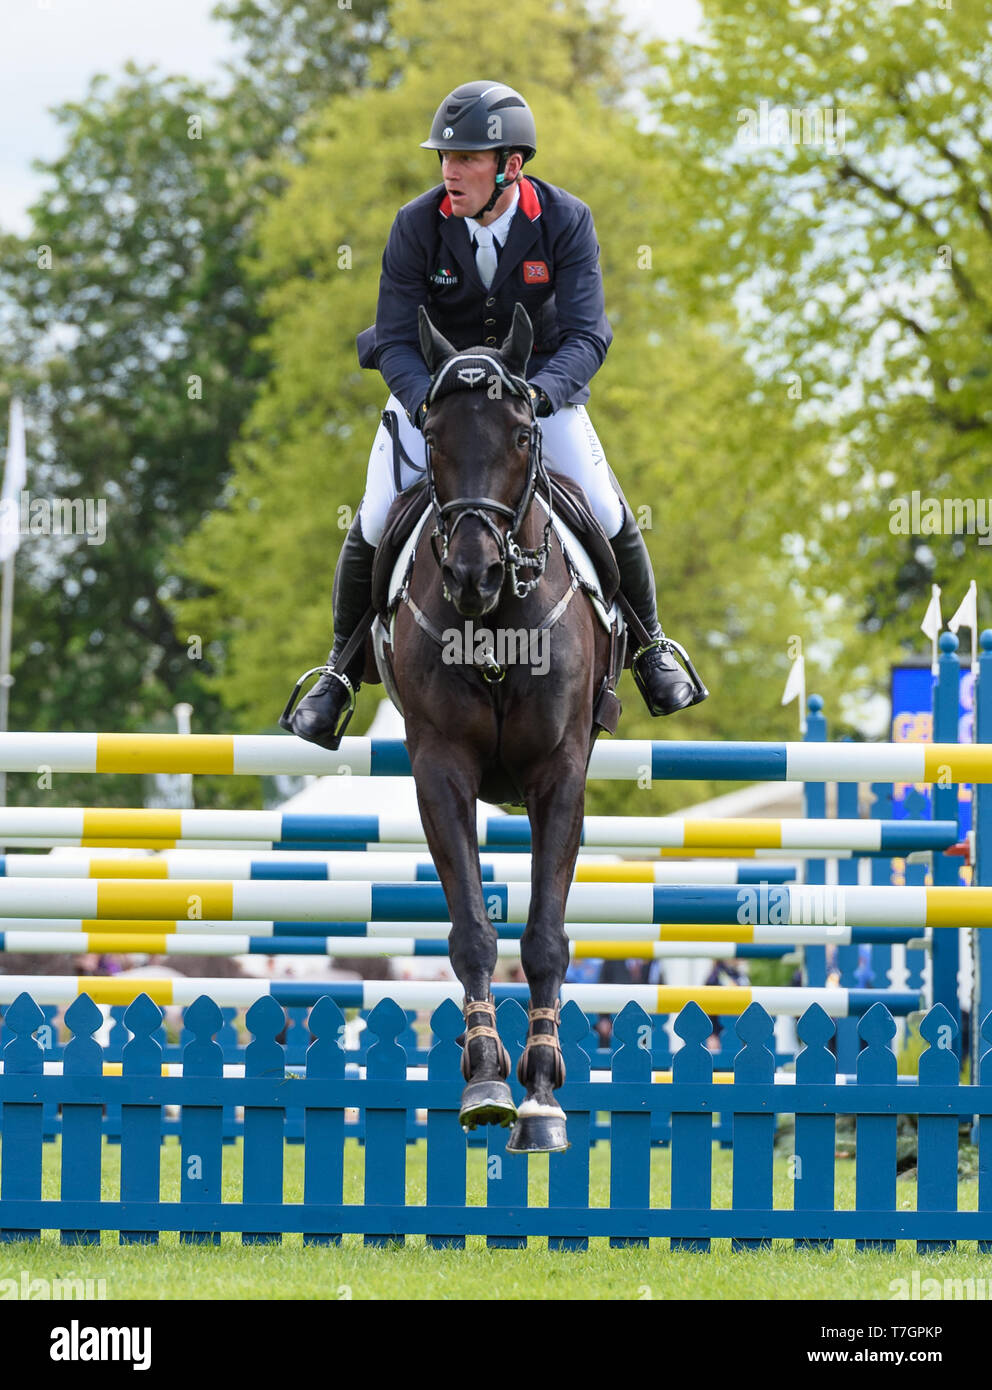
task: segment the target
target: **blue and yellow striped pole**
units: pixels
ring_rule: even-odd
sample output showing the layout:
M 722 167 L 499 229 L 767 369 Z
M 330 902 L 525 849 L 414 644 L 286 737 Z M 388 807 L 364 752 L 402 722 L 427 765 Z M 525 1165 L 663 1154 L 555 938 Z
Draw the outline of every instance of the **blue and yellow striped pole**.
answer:
M 333 775 L 408 776 L 411 768 L 403 741 L 347 737 L 335 753 L 294 738 L 268 735 L 205 735 L 29 733 L 0 733 L 0 770 L 34 772 L 43 765 L 55 772 L 104 773 L 177 773 L 247 775 Z M 940 780 L 979 783 L 992 781 L 992 748 L 983 745 L 874 743 L 818 745 L 793 742 L 777 743 L 702 741 L 598 741 L 591 752 L 591 779 L 639 781 L 648 767 L 656 780 L 813 781 L 819 780 L 935 782 Z
M 442 886 L 437 883 L 307 882 L 273 882 L 205 880 L 175 881 L 107 879 L 0 879 L 0 918 L 169 919 L 240 921 L 250 920 L 445 921 L 449 918 Z M 783 925 L 952 927 L 992 925 L 992 888 L 845 887 L 804 885 L 674 885 L 578 883 L 571 888 L 566 903 L 565 922 L 665 923 L 676 922 Z M 530 902 L 530 884 L 495 882 L 482 885 L 485 908 L 492 922 L 517 922 L 527 918 Z
M 66 1004 L 85 993 L 97 1004 L 126 1005 L 143 993 L 160 1006 L 187 1006 L 203 994 L 221 1006 L 244 1007 L 267 995 L 281 1005 L 312 1007 L 321 997 L 329 997 L 344 1008 L 370 1009 L 387 997 L 406 1010 L 436 1009 L 447 998 L 462 1003 L 462 986 L 439 981 L 347 981 L 315 979 L 283 981 L 260 979 L 201 979 L 128 976 L 48 976 L 0 975 L 0 1005 L 9 1005 L 22 993 L 27 993 L 39 1004 Z M 651 1014 L 676 1014 L 692 1001 L 712 1015 L 739 1015 L 755 1002 L 774 1015 L 798 1016 L 815 1002 L 834 1018 L 864 1013 L 876 1003 L 882 1003 L 894 1014 L 913 1012 L 921 1006 L 919 993 L 893 991 L 727 986 L 678 987 L 622 984 L 569 984 L 561 989 L 562 1002 L 574 1001 L 587 1013 L 617 1013 L 632 1001 Z M 491 987 L 496 1003 L 512 998 L 525 1005 L 529 997 L 528 985 L 497 983 Z

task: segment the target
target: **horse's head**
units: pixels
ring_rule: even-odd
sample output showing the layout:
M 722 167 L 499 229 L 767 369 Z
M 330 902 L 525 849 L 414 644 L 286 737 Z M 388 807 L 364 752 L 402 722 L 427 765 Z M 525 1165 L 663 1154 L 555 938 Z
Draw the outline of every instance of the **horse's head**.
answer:
M 533 345 L 533 331 L 527 312 L 517 303 L 510 332 L 498 350 L 479 346 L 459 352 L 436 330 L 423 306 L 419 312 L 420 343 L 432 380 L 423 430 L 428 454 L 428 475 L 440 543 L 439 559 L 446 593 L 463 617 L 479 617 L 491 611 L 499 601 L 508 563 L 518 554 L 516 535 L 530 506 L 540 466 L 539 429 L 523 374 Z

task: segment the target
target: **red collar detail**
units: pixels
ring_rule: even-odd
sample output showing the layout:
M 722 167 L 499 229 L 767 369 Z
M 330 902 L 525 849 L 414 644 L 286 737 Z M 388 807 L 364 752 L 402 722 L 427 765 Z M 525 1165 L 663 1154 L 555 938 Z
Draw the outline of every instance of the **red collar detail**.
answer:
M 541 215 L 541 208 L 536 191 L 528 178 L 521 177 L 520 184 L 519 207 L 532 222 Z
M 519 207 L 531 222 L 535 220 L 541 215 L 541 206 L 534 186 L 527 178 L 521 177 L 519 181 Z M 452 215 L 452 205 L 450 196 L 446 191 L 438 207 L 440 217 L 447 219 Z

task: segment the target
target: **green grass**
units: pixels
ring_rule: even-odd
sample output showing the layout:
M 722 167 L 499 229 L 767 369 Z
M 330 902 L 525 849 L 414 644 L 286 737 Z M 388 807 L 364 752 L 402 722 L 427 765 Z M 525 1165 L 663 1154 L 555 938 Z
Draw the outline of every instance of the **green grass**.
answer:
M 920 1257 L 913 1242 L 900 1242 L 894 1255 L 855 1252 L 851 1241 L 837 1241 L 832 1252 L 794 1251 L 788 1241 L 778 1241 L 771 1252 L 731 1253 L 729 1240 L 715 1240 L 710 1256 L 670 1253 L 667 1240 L 656 1240 L 649 1249 L 610 1249 L 604 1239 L 593 1239 L 587 1252 L 549 1252 L 538 1238 L 525 1250 L 487 1250 L 482 1237 L 469 1237 L 465 1252 L 428 1250 L 420 1237 L 409 1237 L 404 1248 L 365 1249 L 360 1236 L 345 1236 L 341 1247 L 303 1247 L 301 1235 L 284 1236 L 282 1246 L 243 1247 L 237 1235 L 223 1235 L 221 1246 L 180 1246 L 176 1232 L 163 1234 L 157 1247 L 118 1246 L 116 1233 L 104 1233 L 101 1247 L 60 1247 L 57 1232 L 46 1232 L 40 1242 L 0 1245 L 0 1279 L 70 1277 L 106 1281 L 105 1296 L 112 1299 L 443 1299 L 891 1299 L 891 1281 L 918 1271 L 920 1279 L 975 1278 L 988 1272 L 988 1257 L 976 1255 L 974 1242 L 961 1242 L 956 1253 Z M 591 1155 L 592 1205 L 608 1205 L 609 1148 L 598 1144 Z M 732 1154 L 714 1149 L 713 1206 L 731 1206 Z M 408 1201 L 421 1204 L 425 1198 L 425 1145 L 407 1148 Z M 346 1157 L 345 1202 L 361 1202 L 364 1150 L 350 1140 Z M 669 1196 L 669 1152 L 652 1151 L 652 1205 L 666 1206 Z M 173 1140 L 163 1147 L 162 1199 L 179 1198 L 179 1148 Z M 291 1202 L 302 1198 L 302 1146 L 286 1148 L 284 1196 Z M 225 1148 L 224 1201 L 238 1201 L 241 1189 L 239 1144 Z M 108 1201 L 119 1198 L 119 1148 L 105 1147 L 103 1194 Z M 469 1202 L 481 1202 L 485 1181 L 485 1152 L 473 1149 L 469 1155 Z M 837 1206 L 854 1206 L 854 1162 L 840 1159 L 837 1165 Z M 60 1148 L 46 1144 L 43 1197 L 58 1196 Z M 792 1185 L 785 1156 L 775 1159 L 775 1206 L 790 1208 Z M 537 1206 L 547 1201 L 547 1161 L 531 1160 L 530 1201 Z M 915 1174 L 899 1179 L 896 1198 L 903 1209 L 916 1209 Z M 959 1183 L 959 1208 L 976 1208 L 977 1180 L 963 1176 Z

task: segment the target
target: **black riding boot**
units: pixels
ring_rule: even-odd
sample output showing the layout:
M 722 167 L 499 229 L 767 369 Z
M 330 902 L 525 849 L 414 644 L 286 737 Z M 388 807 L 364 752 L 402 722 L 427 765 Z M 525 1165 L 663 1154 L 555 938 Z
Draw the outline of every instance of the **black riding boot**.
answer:
M 291 718 L 292 731 L 298 736 L 333 751 L 339 747 L 340 734 L 335 734 L 343 714 L 353 707 L 364 664 L 364 646 L 350 660 L 345 670 L 336 669 L 338 660 L 347 642 L 370 606 L 373 563 L 376 549 L 364 540 L 357 517 L 346 536 L 336 568 L 332 593 L 334 628 L 334 642 L 326 664 L 332 669 L 321 678 L 305 698 L 301 700 Z
M 621 531 L 610 541 L 619 569 L 621 590 L 647 631 L 649 642 L 636 651 L 632 660 L 632 673 L 652 716 L 672 714 L 706 698 L 705 686 L 697 688 L 674 658 L 658 618 L 653 569 L 642 534 L 629 508 L 625 506 L 625 520 Z

